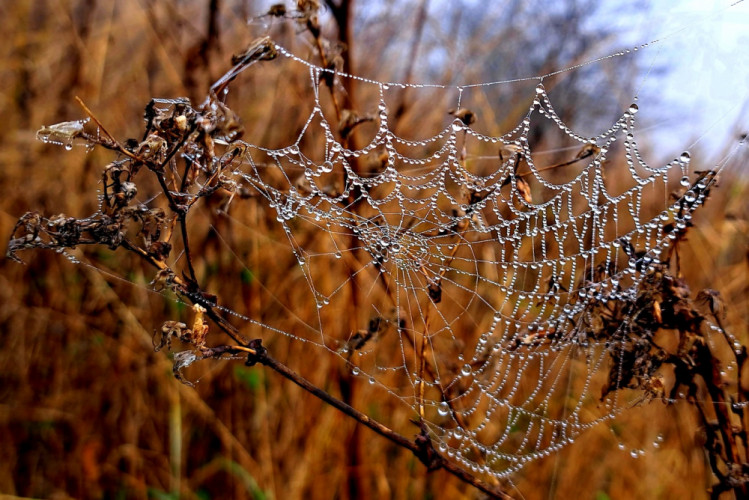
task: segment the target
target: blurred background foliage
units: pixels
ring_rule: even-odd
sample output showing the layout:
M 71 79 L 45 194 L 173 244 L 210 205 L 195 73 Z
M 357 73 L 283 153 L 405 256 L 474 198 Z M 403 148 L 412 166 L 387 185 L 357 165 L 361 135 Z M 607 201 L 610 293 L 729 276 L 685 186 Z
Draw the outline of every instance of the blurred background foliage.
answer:
M 264 369 L 230 362 L 202 365 L 189 375 L 200 382 L 192 389 L 174 380 L 168 356 L 153 352 L 152 335 L 165 319 L 187 319 L 185 308 L 147 289 L 154 273 L 121 250 L 87 248 L 81 254 L 97 268 L 73 264 L 58 254 L 38 252 L 24 253 L 25 266 L 0 260 L 0 494 L 39 498 L 480 498 L 472 489 L 440 471 L 429 474 L 414 456 L 356 426 L 341 414 Z M 196 102 L 228 67 L 231 55 L 265 32 L 298 55 L 317 62 L 307 34 L 297 24 L 260 17 L 270 2 L 218 0 L 151 1 L 39 0 L 0 4 L 0 115 L 5 123 L 0 129 L 0 234 L 9 235 L 16 219 L 28 210 L 82 216 L 96 211 L 98 182 L 111 155 L 103 151 L 65 150 L 35 141 L 35 131 L 42 125 L 84 117 L 73 98 L 79 95 L 116 137 L 137 137 L 141 134 L 143 109 L 151 97 L 188 96 Z M 324 9 L 321 19 L 327 39 L 347 42 L 343 69 L 375 80 L 453 84 L 503 80 L 542 74 L 596 57 L 618 34 L 595 20 L 598 1 L 528 2 L 363 1 L 356 1 L 343 23 L 335 22 L 333 9 Z M 504 486 L 519 498 L 705 498 L 710 479 L 694 414 L 686 404 L 667 406 L 657 401 L 628 411 L 612 424 L 599 426 L 556 455 L 529 465 Z M 721 185 L 696 219 L 685 253 L 685 273 L 694 291 L 707 286 L 721 291 L 728 306 L 728 326 L 745 343 L 749 321 L 746 179 L 730 167 Z M 642 70 L 636 58 L 617 58 L 560 75 L 545 82 L 559 114 L 577 133 L 591 134 L 609 126 L 629 104 Z M 233 85 L 229 104 L 244 119 L 249 139 L 278 147 L 296 136 L 310 106 L 307 74 L 247 72 Z M 291 260 L 278 258 L 251 234 L 236 236 L 254 267 L 232 279 L 217 274 L 223 258 L 210 230 L 192 238 L 202 257 L 198 271 L 213 292 L 244 314 L 262 314 L 260 283 L 286 273 Z M 443 127 L 453 96 L 407 91 L 393 105 L 396 121 L 390 125 L 402 136 L 424 137 Z M 499 135 L 522 119 L 533 82 L 495 86 L 474 97 L 479 129 Z M 312 358 L 302 345 L 278 342 L 274 352 L 319 386 L 336 394 L 339 374 L 329 360 Z M 361 389 L 351 396 L 354 405 L 408 435 L 417 433 L 406 407 L 386 395 Z M 542 126 L 531 134 L 539 149 L 553 152 L 561 146 Z M 274 231 L 258 204 L 245 208 L 261 231 Z M 638 138 L 645 157 L 659 147 L 644 134 Z M 221 228 L 223 222 L 206 210 L 204 224 Z M 647 9 L 646 2 L 626 3 L 621 9 Z M 345 94 L 354 102 L 359 90 L 350 82 Z M 267 96 L 275 105 L 257 106 Z

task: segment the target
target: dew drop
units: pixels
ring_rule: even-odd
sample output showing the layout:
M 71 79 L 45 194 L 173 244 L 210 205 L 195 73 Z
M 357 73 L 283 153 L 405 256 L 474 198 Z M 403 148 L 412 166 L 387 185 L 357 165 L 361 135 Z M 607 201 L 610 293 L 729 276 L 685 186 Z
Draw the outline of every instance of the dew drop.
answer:
M 683 176 L 680 181 L 680 184 L 685 187 L 690 185 L 690 181 L 688 176 Z
M 355 376 L 359 375 L 360 373 L 360 369 L 358 367 L 354 367 L 352 370 L 352 374 Z
M 332 172 L 333 168 L 333 164 L 331 162 L 327 161 L 320 166 L 320 172 L 323 173 L 327 173 Z
M 628 109 L 628 112 L 632 114 L 636 114 L 639 110 L 639 108 L 637 104 L 633 103 Z
M 690 155 L 688 151 L 684 151 L 679 158 L 679 161 L 683 163 L 688 163 L 690 160 Z
M 442 402 L 441 404 L 440 402 L 438 409 L 438 413 L 442 416 L 447 416 L 449 412 L 449 408 L 446 402 Z
M 659 433 L 656 437 L 653 443 L 653 447 L 657 449 L 660 448 L 660 447 L 664 441 L 664 437 L 663 435 Z

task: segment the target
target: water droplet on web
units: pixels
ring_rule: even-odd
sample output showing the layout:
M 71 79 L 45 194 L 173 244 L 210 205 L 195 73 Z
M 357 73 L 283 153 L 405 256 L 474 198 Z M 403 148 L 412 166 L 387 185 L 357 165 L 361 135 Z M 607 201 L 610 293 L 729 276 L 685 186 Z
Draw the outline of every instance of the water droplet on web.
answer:
M 359 367 L 355 367 L 352 369 L 352 373 L 354 376 L 358 376 L 360 373 L 360 369 Z
M 470 365 L 466 364 L 462 367 L 461 371 L 462 375 L 466 376 L 470 375 L 472 370 Z
M 628 112 L 632 114 L 636 114 L 639 110 L 639 108 L 637 104 L 633 103 L 633 105 L 632 103 L 628 109 Z
M 452 129 L 457 132 L 458 132 L 464 129 L 463 123 L 458 120 L 457 120 L 452 123 Z
M 64 148 L 68 151 L 72 150 L 73 149 L 73 145 L 72 142 L 68 142 L 64 144 Z
M 331 162 L 327 161 L 320 166 L 320 172 L 323 173 L 328 173 L 332 172 L 333 168 L 333 164 Z
M 690 154 L 687 150 L 680 155 L 679 160 L 682 163 L 688 163 L 690 160 L 691 159 Z
M 690 203 L 695 201 L 696 199 L 696 195 L 694 191 L 690 190 L 688 190 L 684 195 L 684 199 L 688 202 Z
M 685 187 L 689 186 L 691 184 L 688 176 L 683 176 L 680 181 L 680 184 Z
M 445 402 L 441 402 L 443 403 L 440 403 L 438 408 L 438 412 L 441 416 L 445 416 L 449 414 L 449 407 L 447 403 Z

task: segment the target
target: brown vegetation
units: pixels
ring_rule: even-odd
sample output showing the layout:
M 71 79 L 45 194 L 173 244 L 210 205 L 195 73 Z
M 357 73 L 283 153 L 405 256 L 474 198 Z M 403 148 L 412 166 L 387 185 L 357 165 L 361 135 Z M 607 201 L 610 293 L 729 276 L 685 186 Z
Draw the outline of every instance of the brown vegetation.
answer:
M 297 135 L 310 106 L 307 76 L 270 65 L 255 73 L 243 69 L 274 58 L 270 44 L 244 31 L 243 20 L 256 12 L 214 2 L 107 5 L 83 1 L 35 10 L 23 4 L 1 7 L 3 32 L 11 34 L 0 58 L 0 85 L 6 89 L 0 108 L 7 123 L 0 133 L 0 180 L 4 193 L 0 232 L 12 236 L 8 250 L 26 263 L 1 262 L 0 389 L 0 493 L 47 498 L 135 497 L 234 498 L 479 498 L 476 488 L 442 471 L 429 472 L 420 462 L 439 468 L 409 409 L 387 393 L 361 383 L 335 362 L 301 342 L 264 334 L 261 327 L 215 309 L 217 302 L 250 318 L 280 321 L 293 314 L 312 322 L 316 311 L 292 308 L 310 301 L 301 290 L 298 266 L 273 215 L 256 195 L 220 175 L 242 152 L 214 144 L 243 132 L 247 139 L 279 147 Z M 641 393 L 643 402 L 610 425 L 599 425 L 557 454 L 529 465 L 501 486 L 510 494 L 525 497 L 702 498 L 717 476 L 720 491 L 745 488 L 747 412 L 739 403 L 748 401 L 744 385 L 749 284 L 746 183 L 708 177 L 711 198 L 688 229 L 682 229 L 667 264 L 656 267 L 632 303 L 602 306 L 594 315 L 604 319 L 585 331 L 599 340 L 629 321 L 628 353 L 610 368 L 610 380 Z M 272 35 L 289 43 L 307 40 L 314 63 L 334 69 L 351 67 L 350 52 L 325 40 L 338 37 L 349 45 L 355 44 L 344 2 L 329 4 L 338 35 L 326 36 L 311 10 L 316 2 L 300 2 L 299 12 L 275 10 L 267 19 L 294 15 L 294 22 L 279 24 Z M 336 116 L 342 140 L 355 142 L 373 126 L 369 116 L 353 113 L 355 99 L 371 99 L 349 79 L 342 90 L 331 77 L 326 112 Z M 409 91 L 400 96 L 392 127 L 404 135 L 427 136 L 444 122 L 446 111 Z M 283 376 L 284 363 L 318 388 L 387 425 L 414 447 L 381 438 Z M 333 308 L 320 318 L 355 333 L 352 351 L 401 318 L 370 318 Z M 74 145 L 72 152 L 33 140 L 41 125 L 87 117 L 93 120 L 44 129 L 41 135 L 54 142 L 99 145 L 91 152 Z M 169 162 L 188 145 L 202 152 L 203 163 L 180 162 L 177 174 Z M 135 195 L 164 192 L 164 205 L 145 211 L 136 208 Z M 527 108 L 524 102 L 487 125 L 501 130 Z M 174 362 L 153 346 L 168 347 L 169 343 L 193 346 Z M 76 263 L 53 253 L 24 248 L 72 248 Z M 150 101 L 143 133 L 143 106 L 153 97 L 189 97 L 190 101 Z M 452 111 L 468 126 L 477 118 L 466 108 Z M 203 307 L 194 309 L 170 299 L 178 295 Z M 528 183 L 518 175 L 519 194 L 530 197 Z M 177 269 L 168 267 L 169 258 L 184 252 Z M 429 296 L 438 303 L 443 292 L 438 283 Z M 179 382 L 183 368 L 194 389 Z M 231 83 L 227 105 L 218 96 Z M 470 102 L 487 115 L 493 107 Z M 539 143 L 554 140 L 537 130 Z M 250 106 L 266 99 L 273 106 Z M 210 360 L 241 356 L 242 361 Z M 708 321 L 721 327 L 710 333 Z M 207 168 L 216 157 L 219 168 Z

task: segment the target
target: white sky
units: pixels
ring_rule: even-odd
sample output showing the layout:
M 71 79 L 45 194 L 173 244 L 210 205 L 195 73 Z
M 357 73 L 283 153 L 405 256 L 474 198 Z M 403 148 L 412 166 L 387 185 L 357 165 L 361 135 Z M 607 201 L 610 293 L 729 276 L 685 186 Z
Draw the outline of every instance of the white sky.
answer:
M 669 68 L 667 75 L 645 79 L 640 96 L 641 112 L 638 117 L 641 127 L 654 127 L 650 130 L 659 136 L 669 148 L 687 148 L 697 141 L 694 148 L 716 153 L 731 137 L 736 138 L 739 132 L 749 132 L 749 0 L 731 6 L 736 0 L 652 0 L 650 11 L 636 12 L 626 17 L 618 16 L 613 8 L 610 12 L 612 24 L 626 31 L 624 42 L 634 45 L 659 38 L 660 42 L 640 52 L 641 61 L 646 64 L 653 63 Z
M 599 14 L 594 20 L 622 34 L 606 48 L 601 43 L 601 56 L 657 39 L 658 43 L 638 52 L 637 56 L 643 66 L 653 65 L 669 70 L 664 74 L 638 77 L 640 111 L 637 116 L 639 132 L 649 134 L 649 144 L 657 144 L 663 149 L 657 157 L 648 159 L 655 163 L 667 161 L 686 149 L 695 152 L 700 150 L 712 156 L 704 159 L 714 160 L 729 142 L 737 143 L 739 134 L 749 132 L 749 0 L 642 0 L 649 8 L 636 8 L 637 3 L 632 0 L 600 0 Z M 506 3 L 487 0 L 474 0 L 498 10 Z M 537 0 L 538 8 L 543 9 L 544 5 L 559 0 Z M 439 2 L 452 0 L 432 0 L 430 10 L 432 14 Z M 418 0 L 408 0 L 413 6 L 409 13 L 414 14 Z

